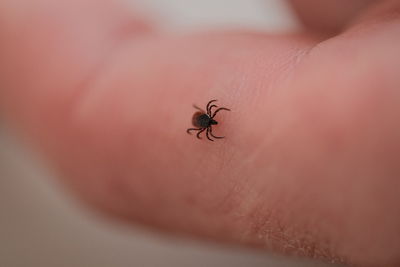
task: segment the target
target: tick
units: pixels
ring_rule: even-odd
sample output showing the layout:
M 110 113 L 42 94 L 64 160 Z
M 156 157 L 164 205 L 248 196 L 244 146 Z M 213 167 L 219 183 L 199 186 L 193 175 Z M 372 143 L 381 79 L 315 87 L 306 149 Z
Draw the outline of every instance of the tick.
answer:
M 213 103 L 217 101 L 218 100 L 213 100 L 209 101 L 206 107 L 206 111 L 194 105 L 193 104 L 194 108 L 198 109 L 199 111 L 193 114 L 192 121 L 193 126 L 198 127 L 196 128 L 191 128 L 187 129 L 187 133 L 191 135 L 191 131 L 198 131 L 197 136 L 198 139 L 201 139 L 200 134 L 205 131 L 206 131 L 206 136 L 208 140 L 213 141 L 215 141 L 214 140 L 210 138 L 210 134 L 213 138 L 220 139 L 225 137 L 214 136 L 212 132 L 212 125 L 217 125 L 218 123 L 214 118 L 219 111 L 223 110 L 230 111 L 230 109 L 222 107 L 220 108 L 219 109 L 217 105 L 210 105 Z M 213 112 L 212 113 L 212 108 L 218 108 Z

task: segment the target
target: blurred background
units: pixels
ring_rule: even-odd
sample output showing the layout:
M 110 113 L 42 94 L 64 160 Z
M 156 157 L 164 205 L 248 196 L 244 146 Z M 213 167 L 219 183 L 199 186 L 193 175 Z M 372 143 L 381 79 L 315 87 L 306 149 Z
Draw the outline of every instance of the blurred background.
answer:
M 11 267 L 23 266 L 58 267 L 67 266 L 84 267 L 161 266 L 217 266 L 221 267 L 236 266 L 327 266 L 321 263 L 302 260 L 286 259 L 264 253 L 206 243 L 177 239 L 146 231 L 142 229 L 115 224 L 98 217 L 82 206 L 57 183 L 58 179 L 30 152 L 20 144 L 12 132 L 0 120 L 0 267 Z M 286 32 L 296 30 L 298 26 L 294 17 L 284 1 L 252 0 L 230 0 L 227 8 L 227 0 L 136 0 L 142 3 L 145 9 L 163 22 L 164 30 L 179 31 L 206 30 L 216 28 L 237 28 L 273 32 Z

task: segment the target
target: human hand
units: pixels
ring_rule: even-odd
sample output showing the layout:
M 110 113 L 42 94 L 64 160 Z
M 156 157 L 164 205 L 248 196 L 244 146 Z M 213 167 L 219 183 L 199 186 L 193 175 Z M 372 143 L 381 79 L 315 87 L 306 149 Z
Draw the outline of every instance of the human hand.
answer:
M 398 1 L 382 1 L 362 10 L 364 0 L 346 7 L 347 17 L 334 17 L 344 10 L 333 0 L 331 14 L 322 21 L 331 21 L 316 32 L 282 36 L 239 32 L 220 32 L 184 35 L 165 34 L 115 1 L 84 0 L 50 1 L 2 0 L 0 4 L 0 59 L 0 109 L 4 118 L 49 159 L 79 196 L 100 210 L 133 223 L 140 223 L 170 232 L 184 233 L 220 241 L 259 246 L 289 254 L 362 264 L 400 264 L 400 209 L 398 205 L 400 186 L 399 145 L 400 129 L 398 125 L 400 82 L 398 72 L 400 63 L 399 44 L 400 38 L 399 5 Z M 233 111 L 221 115 L 215 132 L 228 138 L 216 142 L 200 141 L 186 134 L 193 113 L 192 102 L 201 105 L 214 98 Z M 308 26 L 319 24 L 314 14 L 304 14 L 308 2 L 294 3 Z M 329 39 L 318 36 L 330 36 L 339 26 L 347 29 Z

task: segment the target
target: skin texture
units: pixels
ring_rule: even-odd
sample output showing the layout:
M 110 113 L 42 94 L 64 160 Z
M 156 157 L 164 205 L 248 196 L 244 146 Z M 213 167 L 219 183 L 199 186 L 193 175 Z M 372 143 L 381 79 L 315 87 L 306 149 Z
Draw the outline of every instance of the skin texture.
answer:
M 59 172 L 68 186 L 87 203 L 113 217 L 123 219 L 129 223 L 139 223 L 171 233 L 181 233 L 213 240 L 260 247 L 288 254 L 373 266 L 400 265 L 400 209 L 398 204 L 400 189 L 400 130 L 398 122 L 400 111 L 400 6 L 398 1 L 381 1 L 372 5 L 357 2 L 349 22 L 348 16 L 334 22 L 335 30 L 309 29 L 304 33 L 285 36 L 233 31 L 179 35 L 159 33 L 153 26 L 116 1 L 82 0 L 55 1 L 1 0 L 0 5 L 0 110 L 3 118 L 23 136 L 28 144 L 40 151 Z M 212 98 L 233 111 L 218 113 L 218 124 L 213 129 L 215 134 L 227 137 L 217 142 L 200 141 L 186 134 L 193 111 L 192 104 L 205 105 Z M 296 8 L 318 24 L 319 19 Z M 334 31 L 340 33 L 328 39 L 314 37 L 331 35 Z

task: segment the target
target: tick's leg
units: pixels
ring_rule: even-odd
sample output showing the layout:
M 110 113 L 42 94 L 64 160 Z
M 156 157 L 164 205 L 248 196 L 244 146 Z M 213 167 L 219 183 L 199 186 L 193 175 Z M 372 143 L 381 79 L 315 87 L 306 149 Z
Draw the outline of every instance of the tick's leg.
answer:
M 197 138 L 200 139 L 201 139 L 200 135 L 205 129 L 206 131 L 206 128 L 202 128 L 197 134 Z
M 212 129 L 211 126 L 209 132 L 211 136 L 217 139 L 221 139 L 226 137 L 222 137 L 214 136 L 212 133 Z
M 216 110 L 211 117 L 212 118 L 214 118 L 219 111 L 223 110 L 230 111 L 230 109 L 224 108 L 220 108 Z
M 218 101 L 216 100 L 213 100 L 209 101 L 206 107 L 206 110 L 208 114 L 209 110 L 211 103 Z
M 197 106 L 198 105 L 193 104 L 193 107 L 197 109 L 203 113 L 206 113 L 204 110 Z
M 190 134 L 192 134 L 189 132 L 193 131 L 197 131 L 196 130 L 198 131 L 202 129 L 203 128 L 189 128 L 188 130 L 187 128 L 187 133 Z
M 211 118 L 211 110 L 213 107 L 217 107 L 217 105 L 211 105 L 207 111 L 207 113 Z
M 206 137 L 211 141 L 215 141 L 213 140 L 209 137 L 209 132 L 211 132 L 211 127 L 207 127 Z

